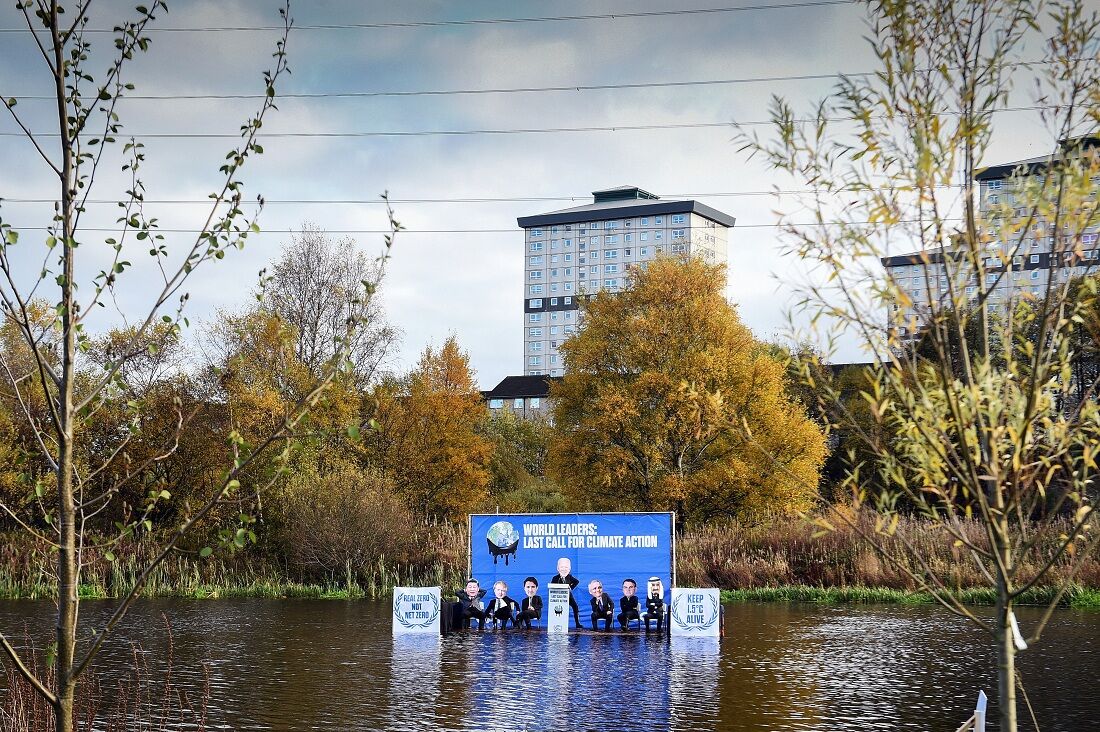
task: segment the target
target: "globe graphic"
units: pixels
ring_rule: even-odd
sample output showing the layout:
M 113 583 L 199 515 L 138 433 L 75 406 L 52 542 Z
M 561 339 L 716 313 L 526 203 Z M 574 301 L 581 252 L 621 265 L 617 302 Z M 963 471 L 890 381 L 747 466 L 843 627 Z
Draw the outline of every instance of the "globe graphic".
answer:
M 518 532 L 510 522 L 506 521 L 500 521 L 493 524 L 489 529 L 486 535 L 487 540 L 498 549 L 505 550 L 513 545 L 518 543 L 520 537 Z

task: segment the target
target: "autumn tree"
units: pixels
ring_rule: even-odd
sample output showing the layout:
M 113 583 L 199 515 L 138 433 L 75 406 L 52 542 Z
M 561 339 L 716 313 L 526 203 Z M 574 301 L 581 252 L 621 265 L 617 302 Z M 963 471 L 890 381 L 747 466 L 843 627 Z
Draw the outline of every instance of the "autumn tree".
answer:
M 491 410 L 490 418 L 484 423 L 484 433 L 493 446 L 489 467 L 490 475 L 489 492 L 491 507 L 510 512 L 529 512 L 549 513 L 566 511 L 565 499 L 556 483 L 547 477 L 546 468 L 553 428 L 547 420 L 539 418 L 527 419 L 520 417 L 511 409 Z
M 823 532 L 843 525 L 855 530 L 945 607 L 988 632 L 997 656 L 999 730 L 1017 731 L 1017 655 L 1035 645 L 1076 573 L 1100 542 L 1094 512 L 1098 497 L 1095 483 L 1100 447 L 1097 371 L 1073 367 L 1089 346 L 1095 282 L 1078 291 L 1069 275 L 1074 268 L 1094 265 L 1097 182 L 1100 178 L 1100 56 L 1096 55 L 1100 17 L 1076 0 L 1044 3 L 1027 0 L 870 2 L 870 44 L 879 61 L 875 74 L 840 79 L 836 92 L 803 117 L 781 98 L 773 101 L 773 133 L 762 141 L 755 130 L 741 130 L 745 150 L 804 185 L 807 193 L 781 214 L 791 256 L 801 258 L 815 276 L 794 286 L 807 322 L 830 329 L 807 336 L 834 351 L 837 333 L 856 340 L 876 361 L 859 395 L 879 429 L 868 429 L 838 391 L 829 394 L 829 425 L 863 441 L 865 459 L 846 476 L 847 500 L 817 519 Z M 901 504 L 922 513 L 987 581 L 997 597 L 992 613 L 978 613 L 955 597 L 951 574 L 939 572 L 912 546 L 903 558 L 891 550 Z M 1006 173 L 995 192 L 983 190 L 978 177 L 1004 116 L 1022 90 L 1032 91 L 1036 115 L 1027 130 L 1041 137 L 1047 153 Z M 1055 583 L 1048 606 L 1022 623 L 1013 610 L 1024 594 L 1043 582 Z M 881 258 L 909 249 L 915 281 L 882 271 Z M 1024 280 L 1025 259 L 1038 250 L 1050 260 L 1044 278 Z M 880 513 L 873 532 L 863 530 L 856 513 L 867 505 Z M 909 347 L 903 335 L 919 332 L 919 347 Z M 1040 536 L 1062 536 L 1053 548 L 1042 545 Z M 1048 572 L 1059 564 L 1058 581 Z
M 366 282 L 331 355 L 271 428 L 249 440 L 230 424 L 218 437 L 226 452 L 208 492 L 195 500 L 178 503 L 172 529 L 158 540 L 157 550 L 104 621 L 90 632 L 80 624 L 79 595 L 85 552 L 96 548 L 110 561 L 128 538 L 150 530 L 149 514 L 174 497 L 149 477 L 152 464 L 176 450 L 176 438 L 191 427 L 191 412 L 174 399 L 164 418 L 175 423 L 161 450 L 130 455 L 145 415 L 165 404 L 125 399 L 113 421 L 121 429 L 99 429 L 106 408 L 133 387 L 128 382 L 149 369 L 139 361 L 164 346 L 187 327 L 188 288 L 196 275 L 243 246 L 254 231 L 262 197 L 253 208 L 246 200 L 241 174 L 249 160 L 262 153 L 259 133 L 275 102 L 276 85 L 287 70 L 286 44 L 291 24 L 285 8 L 271 68 L 263 74 L 263 94 L 258 111 L 241 125 L 238 144 L 218 160 L 208 209 L 198 220 L 194 237 L 163 232 L 148 202 L 142 173 L 147 154 L 142 143 L 123 137 L 119 103 L 135 88 L 128 80 L 131 63 L 150 47 L 149 26 L 168 9 L 162 0 L 136 6 L 132 16 L 112 23 L 87 1 L 29 0 L 15 4 L 24 16 L 56 112 L 52 137 L 33 134 L 15 99 L 7 99 L 4 106 L 56 187 L 54 211 L 38 238 L 0 218 L 0 313 L 19 346 L 0 351 L 0 368 L 16 428 L 46 473 L 41 481 L 29 470 L 23 480 L 37 514 L 19 524 L 37 546 L 54 558 L 57 590 L 50 674 L 37 675 L 6 634 L 0 633 L 0 647 L 8 663 L 52 709 L 56 732 L 73 732 L 75 690 L 157 567 L 221 507 L 265 487 L 250 482 L 249 467 L 272 453 L 284 464 L 304 418 L 346 365 L 350 345 L 374 285 Z M 87 201 L 110 195 L 96 174 L 110 167 L 122 172 L 117 224 L 109 235 L 101 237 L 88 221 Z M 147 488 L 133 515 L 105 536 L 92 536 L 88 523 L 127 486 Z M 102 346 L 90 333 L 91 312 L 121 324 L 119 341 L 99 360 L 87 356 Z M 221 534 L 225 550 L 245 546 L 251 538 L 246 524 Z M 101 25 L 111 28 L 105 55 L 92 47 Z M 146 293 L 146 306 L 117 311 L 117 302 Z M 152 274 L 135 283 L 132 267 L 141 257 Z M 107 61 L 103 74 L 94 74 L 92 58 Z M 35 312 L 36 297 L 49 303 L 43 312 Z M 199 556 L 208 556 L 215 547 L 203 547 Z
M 825 451 L 824 436 L 784 390 L 784 365 L 756 340 L 724 298 L 725 268 L 693 259 L 664 258 L 632 271 L 629 287 L 617 295 L 601 294 L 586 304 L 581 330 L 563 345 L 567 375 L 552 387 L 555 435 L 550 451 L 551 471 L 573 501 L 600 510 L 676 510 L 685 521 L 768 512 L 796 512 L 810 507 Z
M 490 478 L 488 467 L 492 446 L 479 429 L 487 414 L 466 355 L 452 335 L 438 350 L 427 346 L 414 370 L 404 377 L 383 380 L 373 391 L 369 404 L 374 427 L 363 435 L 365 461 L 392 479 L 397 492 L 421 515 L 458 520 L 484 502 Z

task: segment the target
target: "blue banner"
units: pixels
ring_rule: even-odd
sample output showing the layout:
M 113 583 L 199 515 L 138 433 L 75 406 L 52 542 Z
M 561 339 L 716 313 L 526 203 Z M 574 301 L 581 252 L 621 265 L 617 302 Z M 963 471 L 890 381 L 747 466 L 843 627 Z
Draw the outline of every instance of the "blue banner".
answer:
M 619 599 L 624 596 L 623 582 L 629 578 L 637 581 L 637 595 L 644 611 L 648 579 L 660 577 L 664 603 L 669 601 L 673 578 L 673 515 L 669 513 L 579 513 L 575 514 L 495 514 L 470 516 L 470 573 L 487 591 L 485 601 L 493 599 L 493 584 L 501 579 L 508 585 L 508 596 L 520 604 L 525 596 L 524 579 L 530 576 L 538 580 L 538 594 L 546 601 L 546 587 L 557 574 L 560 564 L 577 583 L 573 593 L 582 627 L 590 627 L 591 605 L 590 582 L 597 579 L 615 604 L 615 615 L 619 614 Z

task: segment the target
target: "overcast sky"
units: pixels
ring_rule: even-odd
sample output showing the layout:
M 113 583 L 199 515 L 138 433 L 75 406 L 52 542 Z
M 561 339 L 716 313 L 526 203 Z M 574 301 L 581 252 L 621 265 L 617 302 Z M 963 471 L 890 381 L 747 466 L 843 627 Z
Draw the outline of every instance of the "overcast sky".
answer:
M 738 152 L 731 126 L 666 130 L 265 139 L 265 154 L 245 168 L 246 191 L 277 201 L 292 199 L 374 200 L 386 189 L 394 199 L 448 199 L 573 197 L 577 200 L 395 204 L 397 216 L 410 231 L 399 236 L 383 291 L 387 313 L 404 334 L 392 367 L 408 368 L 426 344 L 439 344 L 453 332 L 470 355 L 482 387 L 489 388 L 505 375 L 522 373 L 522 237 L 515 218 L 590 202 L 591 190 L 631 184 L 665 197 L 685 193 L 738 219 L 729 239 L 729 298 L 758 337 L 775 338 L 783 329 L 792 262 L 780 256 L 774 197 L 751 194 L 790 184 Z M 365 2 L 313 0 L 291 8 L 297 26 L 289 45 L 292 73 L 278 89 L 286 93 L 413 91 L 635 84 L 861 72 L 873 69 L 861 4 L 838 4 L 650 17 L 373 28 L 310 29 L 305 26 L 582 15 L 744 5 L 748 3 L 592 2 Z M 764 121 L 770 94 L 784 94 L 803 112 L 832 87 L 831 80 L 818 79 L 653 88 L 511 93 L 284 99 L 264 128 L 272 132 L 328 132 L 485 130 Z M 277 36 L 275 31 L 155 33 L 152 47 L 128 69 L 138 95 L 256 94 Z M 308 221 L 333 232 L 385 228 L 384 210 L 377 204 L 270 203 L 261 216 L 263 234 L 190 282 L 192 321 L 247 304 L 257 272 L 275 257 L 290 231 Z M 217 169 L 233 139 L 148 139 L 144 179 L 149 199 L 201 200 L 218 185 Z M 258 100 L 132 100 L 119 109 L 128 133 L 235 133 Z M 257 27 L 278 24 L 277 4 L 265 1 L 175 1 L 157 28 Z M 0 49 L 0 95 L 49 95 L 49 80 L 29 34 L 5 32 Z M 52 198 L 55 188 L 26 140 L 2 136 L 1 198 Z M 999 162 L 1043 154 L 1049 139 L 1036 122 L 1009 120 L 993 145 Z M 153 293 L 151 266 L 135 251 L 136 275 L 118 303 L 123 313 L 138 313 Z M 165 228 L 195 229 L 206 210 L 198 204 L 148 206 Z M 0 215 L 15 226 L 43 226 L 51 206 L 4 201 Z M 36 131 L 56 130 L 49 101 L 25 98 L 18 105 Z M 116 166 L 104 172 L 96 199 L 118 200 L 126 186 Z M 127 4 L 97 3 L 92 26 L 109 26 Z M 92 209 L 85 225 L 111 225 L 118 214 L 113 204 Z M 0 7 L 0 29 L 22 27 L 22 19 L 10 2 Z M 372 254 L 381 251 L 381 235 L 353 234 L 355 245 Z M 94 272 L 108 252 L 92 249 L 87 254 Z M 95 35 L 96 49 L 110 50 L 109 35 Z M 487 228 L 491 233 L 417 233 Z M 42 232 L 26 231 L 23 241 L 41 240 Z M 18 129 L 5 116 L 0 133 Z

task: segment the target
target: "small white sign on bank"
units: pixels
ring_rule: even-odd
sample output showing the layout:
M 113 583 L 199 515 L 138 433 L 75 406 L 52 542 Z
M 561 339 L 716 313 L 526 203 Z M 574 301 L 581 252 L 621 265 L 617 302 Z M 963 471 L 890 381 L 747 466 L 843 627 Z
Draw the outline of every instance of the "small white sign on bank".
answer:
M 570 602 L 571 587 L 567 584 L 552 584 L 548 584 L 547 623 L 547 633 L 568 633 L 569 628 Z
M 441 587 L 395 587 L 393 603 L 393 634 L 440 634 Z
M 719 637 L 721 628 L 720 590 L 716 589 L 673 588 L 669 610 L 670 635 L 675 636 Z

